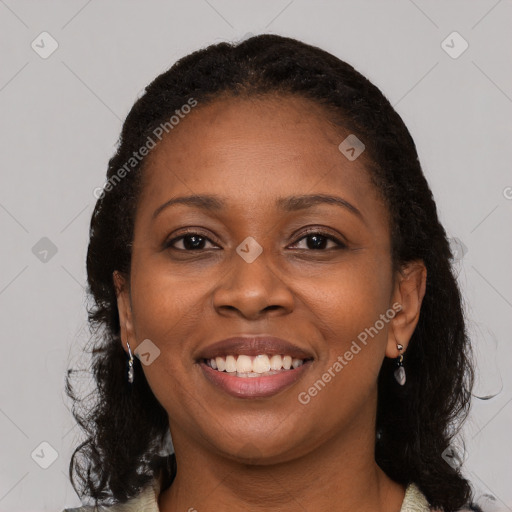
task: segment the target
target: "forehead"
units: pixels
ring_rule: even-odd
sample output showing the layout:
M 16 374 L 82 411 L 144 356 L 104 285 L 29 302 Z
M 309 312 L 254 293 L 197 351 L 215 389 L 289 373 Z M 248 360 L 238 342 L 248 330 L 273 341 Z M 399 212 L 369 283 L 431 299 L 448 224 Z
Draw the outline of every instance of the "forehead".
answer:
M 337 148 L 350 132 L 329 122 L 329 114 L 326 108 L 310 100 L 294 96 L 265 96 L 248 98 L 234 97 L 224 98 L 205 105 L 198 104 L 157 146 L 148 157 L 145 166 L 141 204 L 162 202 L 175 195 L 183 195 L 212 193 L 232 198 L 233 206 L 255 206 L 276 196 L 311 193 L 331 193 L 336 190 L 354 202 L 378 200 L 364 163 L 364 155 L 353 161 L 348 160 Z

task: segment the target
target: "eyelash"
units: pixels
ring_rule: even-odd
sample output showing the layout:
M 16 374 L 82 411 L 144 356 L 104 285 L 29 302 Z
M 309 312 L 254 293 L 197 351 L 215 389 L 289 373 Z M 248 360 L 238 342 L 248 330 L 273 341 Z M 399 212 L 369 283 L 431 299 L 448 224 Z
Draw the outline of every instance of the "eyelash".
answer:
M 294 245 L 300 241 L 310 236 L 317 235 L 332 241 L 338 245 L 338 247 L 323 249 L 298 249 L 301 250 L 307 250 L 319 252 L 324 252 L 335 249 L 346 249 L 347 245 L 339 239 L 327 232 L 316 229 L 310 229 L 302 234 L 293 244 Z M 200 252 L 207 249 L 198 249 L 194 250 L 180 249 L 173 247 L 174 243 L 185 238 L 187 236 L 197 236 L 211 243 L 214 243 L 209 238 L 197 231 L 188 231 L 183 233 L 179 236 L 175 237 L 164 244 L 164 248 L 171 249 L 182 252 Z

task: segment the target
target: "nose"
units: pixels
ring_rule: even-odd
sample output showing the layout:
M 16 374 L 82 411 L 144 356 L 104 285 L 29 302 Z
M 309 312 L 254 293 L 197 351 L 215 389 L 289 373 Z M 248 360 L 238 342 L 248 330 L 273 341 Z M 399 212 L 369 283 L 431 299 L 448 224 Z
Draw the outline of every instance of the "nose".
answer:
M 255 320 L 265 315 L 277 316 L 288 314 L 294 309 L 294 298 L 293 293 L 276 270 L 271 269 L 264 250 L 255 260 L 249 263 L 236 253 L 231 267 L 223 277 L 214 292 L 213 299 L 214 307 L 219 314 L 225 316 L 233 315 Z

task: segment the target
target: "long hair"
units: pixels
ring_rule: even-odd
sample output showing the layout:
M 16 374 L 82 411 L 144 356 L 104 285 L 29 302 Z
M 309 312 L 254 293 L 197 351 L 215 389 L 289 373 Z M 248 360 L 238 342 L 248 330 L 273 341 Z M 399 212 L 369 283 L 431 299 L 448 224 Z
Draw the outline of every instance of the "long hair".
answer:
M 112 274 L 116 269 L 129 275 L 135 215 L 146 158 L 126 166 L 133 154 L 155 137 L 155 131 L 192 98 L 199 106 L 229 96 L 295 95 L 311 100 L 324 107 L 326 117 L 364 141 L 368 173 L 390 211 L 393 268 L 412 260 L 422 259 L 427 269 L 427 285 L 419 320 L 406 353 L 407 385 L 399 387 L 393 379 L 392 360 L 385 359 L 379 376 L 375 452 L 376 461 L 389 477 L 402 484 L 416 483 L 432 505 L 451 511 L 460 508 L 471 498 L 471 487 L 458 468 L 446 463 L 444 455 L 469 410 L 473 375 L 460 293 L 451 265 L 451 253 L 445 231 L 439 221 L 434 200 L 421 168 L 414 141 L 401 118 L 378 88 L 346 62 L 318 48 L 290 38 L 266 34 L 253 37 L 238 44 L 224 43 L 212 45 L 184 57 L 150 83 L 130 111 L 124 123 L 116 151 L 108 164 L 107 183 L 111 183 L 98 199 L 91 220 L 87 264 L 90 325 L 95 335 L 92 353 L 95 390 L 85 403 L 74 391 L 69 370 L 66 389 L 73 402 L 73 414 L 85 433 L 85 439 L 74 451 L 68 470 L 77 494 L 94 499 L 96 504 L 123 502 L 134 496 L 158 474 L 163 474 L 164 487 L 170 485 L 176 473 L 175 455 L 162 455 L 161 448 L 169 429 L 167 413 L 154 396 L 136 358 L 134 386 L 128 384 L 126 376 L 126 356 L 120 340 L 120 326 Z

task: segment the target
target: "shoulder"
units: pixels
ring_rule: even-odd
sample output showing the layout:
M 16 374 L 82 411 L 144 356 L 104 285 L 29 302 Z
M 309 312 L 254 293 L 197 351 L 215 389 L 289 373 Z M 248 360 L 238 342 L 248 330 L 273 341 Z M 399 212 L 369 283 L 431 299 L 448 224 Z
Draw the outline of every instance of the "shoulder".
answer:
M 426 498 L 416 485 L 412 483 L 407 486 L 403 502 L 401 507 L 400 512 L 431 512 L 431 508 Z
M 400 512 L 443 512 L 438 509 L 431 507 L 427 499 L 417 486 L 413 482 L 407 487 L 403 503 Z M 460 509 L 456 512 L 491 512 L 487 507 L 483 508 L 475 504 L 471 504 Z
M 121 503 L 109 506 L 84 506 L 76 508 L 68 508 L 63 510 L 63 512 L 159 512 L 158 502 L 158 498 L 160 490 L 160 483 L 159 479 L 154 479 L 151 483 L 144 488 L 138 495 L 124 503 Z

